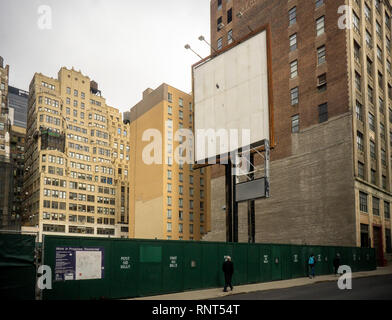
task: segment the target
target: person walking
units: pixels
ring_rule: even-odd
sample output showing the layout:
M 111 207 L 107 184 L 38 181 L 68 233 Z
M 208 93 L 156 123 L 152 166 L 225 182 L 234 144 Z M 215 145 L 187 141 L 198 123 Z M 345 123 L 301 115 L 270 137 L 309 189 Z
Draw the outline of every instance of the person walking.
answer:
M 227 288 L 230 287 L 232 292 L 233 290 L 232 282 L 232 278 L 234 271 L 234 265 L 232 261 L 230 255 L 229 258 L 228 256 L 223 264 L 222 269 L 223 273 L 224 271 L 225 281 L 224 292 L 227 292 Z
M 340 266 L 341 261 L 340 263 L 340 255 L 341 254 L 337 253 L 335 259 L 334 257 L 333 263 L 335 271 L 335 275 L 337 276 L 338 275 L 338 271 Z
M 315 278 L 315 269 L 316 259 L 313 253 L 312 253 L 310 257 L 309 258 L 308 263 L 311 270 L 311 273 L 309 277 L 312 279 L 313 278 Z

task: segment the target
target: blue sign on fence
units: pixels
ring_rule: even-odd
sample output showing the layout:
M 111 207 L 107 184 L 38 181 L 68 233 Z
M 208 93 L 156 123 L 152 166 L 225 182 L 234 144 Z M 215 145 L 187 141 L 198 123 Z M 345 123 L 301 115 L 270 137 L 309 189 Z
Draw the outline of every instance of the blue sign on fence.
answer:
M 104 248 L 88 248 L 66 247 L 56 247 L 55 281 L 66 281 L 85 280 L 104 279 Z

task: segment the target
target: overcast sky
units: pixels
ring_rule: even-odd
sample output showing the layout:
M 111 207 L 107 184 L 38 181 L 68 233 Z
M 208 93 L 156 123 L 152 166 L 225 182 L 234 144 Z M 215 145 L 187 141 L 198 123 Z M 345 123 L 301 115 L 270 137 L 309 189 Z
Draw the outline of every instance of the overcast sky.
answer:
M 35 72 L 40 72 L 48 76 L 57 78 L 57 73 L 62 66 L 69 68 L 73 67 L 97 82 L 109 105 L 125 111 L 141 100 L 142 92 L 149 87 L 154 89 L 164 82 L 186 92 L 191 92 L 191 65 L 200 59 L 190 51 L 184 49 L 184 44 L 189 43 L 195 51 L 205 58 L 209 53 L 209 47 L 197 38 L 203 34 L 209 41 L 210 31 L 209 0 L 21 0 L 0 0 L 0 55 L 10 67 L 10 85 L 26 90 Z M 37 11 L 41 5 L 50 6 L 52 14 L 52 29 L 39 29 L 39 21 L 43 22 L 42 15 Z

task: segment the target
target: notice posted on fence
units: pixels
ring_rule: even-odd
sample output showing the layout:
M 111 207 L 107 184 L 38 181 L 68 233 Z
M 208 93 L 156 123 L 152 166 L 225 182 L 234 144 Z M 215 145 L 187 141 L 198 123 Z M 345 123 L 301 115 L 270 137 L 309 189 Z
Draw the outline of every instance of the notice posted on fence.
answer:
M 66 247 L 56 247 L 56 254 L 55 277 L 56 281 L 94 280 L 104 278 L 104 248 L 88 248 Z

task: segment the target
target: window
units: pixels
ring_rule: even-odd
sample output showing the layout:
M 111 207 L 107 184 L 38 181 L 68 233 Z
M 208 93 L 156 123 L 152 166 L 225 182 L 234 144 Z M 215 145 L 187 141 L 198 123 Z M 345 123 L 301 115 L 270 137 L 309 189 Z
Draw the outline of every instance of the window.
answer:
M 371 21 L 371 10 L 367 4 L 365 2 L 365 7 L 364 11 L 365 13 L 365 17 L 370 23 Z
M 172 210 L 170 209 L 168 209 L 167 213 L 167 217 L 168 219 L 172 219 Z
M 233 41 L 233 30 L 230 30 L 228 33 L 227 38 L 228 44 L 231 44 Z
M 222 8 L 222 0 L 218 0 L 218 10 L 221 10 Z
M 325 30 L 325 17 L 323 16 L 319 18 L 316 21 L 316 36 L 320 36 L 320 35 L 324 34 Z
M 326 103 L 319 105 L 319 123 L 322 123 L 328 121 L 328 104 Z
M 366 33 L 365 37 L 367 46 L 371 49 L 373 48 L 372 40 L 372 36 L 370 32 L 367 30 L 366 29 Z
M 390 219 L 390 203 L 388 202 L 384 202 L 384 215 L 385 219 Z
M 299 102 L 299 89 L 300 88 L 296 87 L 292 89 L 291 90 L 291 105 L 297 105 Z
M 290 26 L 296 23 L 296 7 L 293 7 L 293 8 L 289 10 L 289 26 Z
M 360 33 L 360 20 L 358 16 L 357 16 L 355 12 L 353 12 L 353 24 L 354 30 L 358 33 Z
M 382 185 L 383 189 L 387 189 L 387 180 L 386 176 L 383 175 L 382 178 Z
M 376 31 L 377 35 L 381 40 L 382 36 L 382 28 L 379 22 L 377 20 L 376 22 Z
M 359 73 L 355 72 L 355 86 L 358 91 L 361 92 L 362 87 L 361 82 L 361 77 Z
M 368 212 L 368 206 L 367 199 L 368 195 L 365 193 L 361 192 L 359 193 L 360 207 L 360 211 L 366 213 Z
M 318 65 L 320 65 L 324 63 L 325 63 L 326 59 L 326 50 L 325 46 L 322 46 L 317 49 L 318 55 Z
M 170 93 L 168 93 L 168 102 L 170 102 L 171 104 L 172 100 L 172 94 Z
M 381 162 L 384 167 L 386 167 L 386 151 L 383 149 L 381 149 Z
M 380 207 L 380 200 L 378 198 L 374 197 L 373 197 L 372 201 L 373 205 L 373 215 L 379 216 L 380 214 L 379 205 Z
M 172 232 L 172 223 L 167 223 L 167 232 Z
M 371 131 L 375 132 L 375 119 L 373 114 L 369 113 L 369 127 Z
M 382 73 L 380 72 L 378 72 L 378 83 L 380 88 L 383 89 L 384 82 L 383 80 L 384 78 Z
M 368 100 L 372 105 L 374 102 L 373 88 L 369 86 L 368 87 Z
M 386 137 L 386 132 L 385 125 L 382 123 L 380 123 L 380 137 L 384 142 Z
M 299 124 L 300 118 L 299 120 L 299 115 L 296 115 L 292 117 L 292 133 L 298 133 L 299 131 Z
M 376 171 L 372 169 L 371 172 L 371 182 L 372 184 L 376 184 L 377 182 L 376 175 Z
M 327 76 L 325 73 L 319 76 L 318 77 L 318 91 L 320 92 L 324 92 L 327 88 Z
M 370 140 L 370 153 L 371 159 L 376 160 L 376 151 L 375 142 L 372 140 Z
M 290 47 L 290 51 L 295 51 L 297 48 L 297 35 L 296 33 L 292 35 L 291 34 L 289 41 Z
M 362 104 L 357 101 L 356 102 L 356 112 L 357 120 L 361 121 L 362 123 L 363 121 L 363 108 Z
M 232 17 L 233 19 L 232 14 L 232 8 L 230 8 L 227 13 L 227 22 L 228 24 L 232 22 Z
M 386 247 L 386 252 L 390 254 L 391 252 L 392 254 L 392 248 L 391 233 L 391 229 L 387 228 L 385 230 Z
M 373 64 L 372 59 L 371 61 L 368 57 L 367 60 L 367 71 L 368 75 L 372 77 L 373 73 Z
M 377 58 L 380 60 L 378 61 L 382 61 L 382 57 L 383 53 L 382 55 L 382 50 L 378 45 L 377 47 Z
M 217 49 L 220 50 L 222 49 L 223 45 L 223 38 L 219 38 L 217 44 Z
M 364 150 L 364 140 L 363 135 L 362 133 L 358 131 L 357 134 L 357 144 L 358 150 L 363 152 Z
M 364 179 L 365 168 L 363 163 L 359 162 L 358 163 L 358 176 L 359 178 Z
M 316 9 L 320 7 L 324 4 L 324 0 L 316 0 Z
M 360 63 L 360 50 L 361 48 L 359 44 L 354 40 L 354 57 L 357 62 Z
M 298 76 L 298 61 L 296 60 L 292 62 L 291 61 L 290 68 L 290 73 L 291 73 L 290 75 L 291 79 L 292 79 Z
M 223 21 L 222 17 L 219 17 L 217 20 L 217 31 L 219 32 L 220 31 L 222 27 L 222 23 Z

